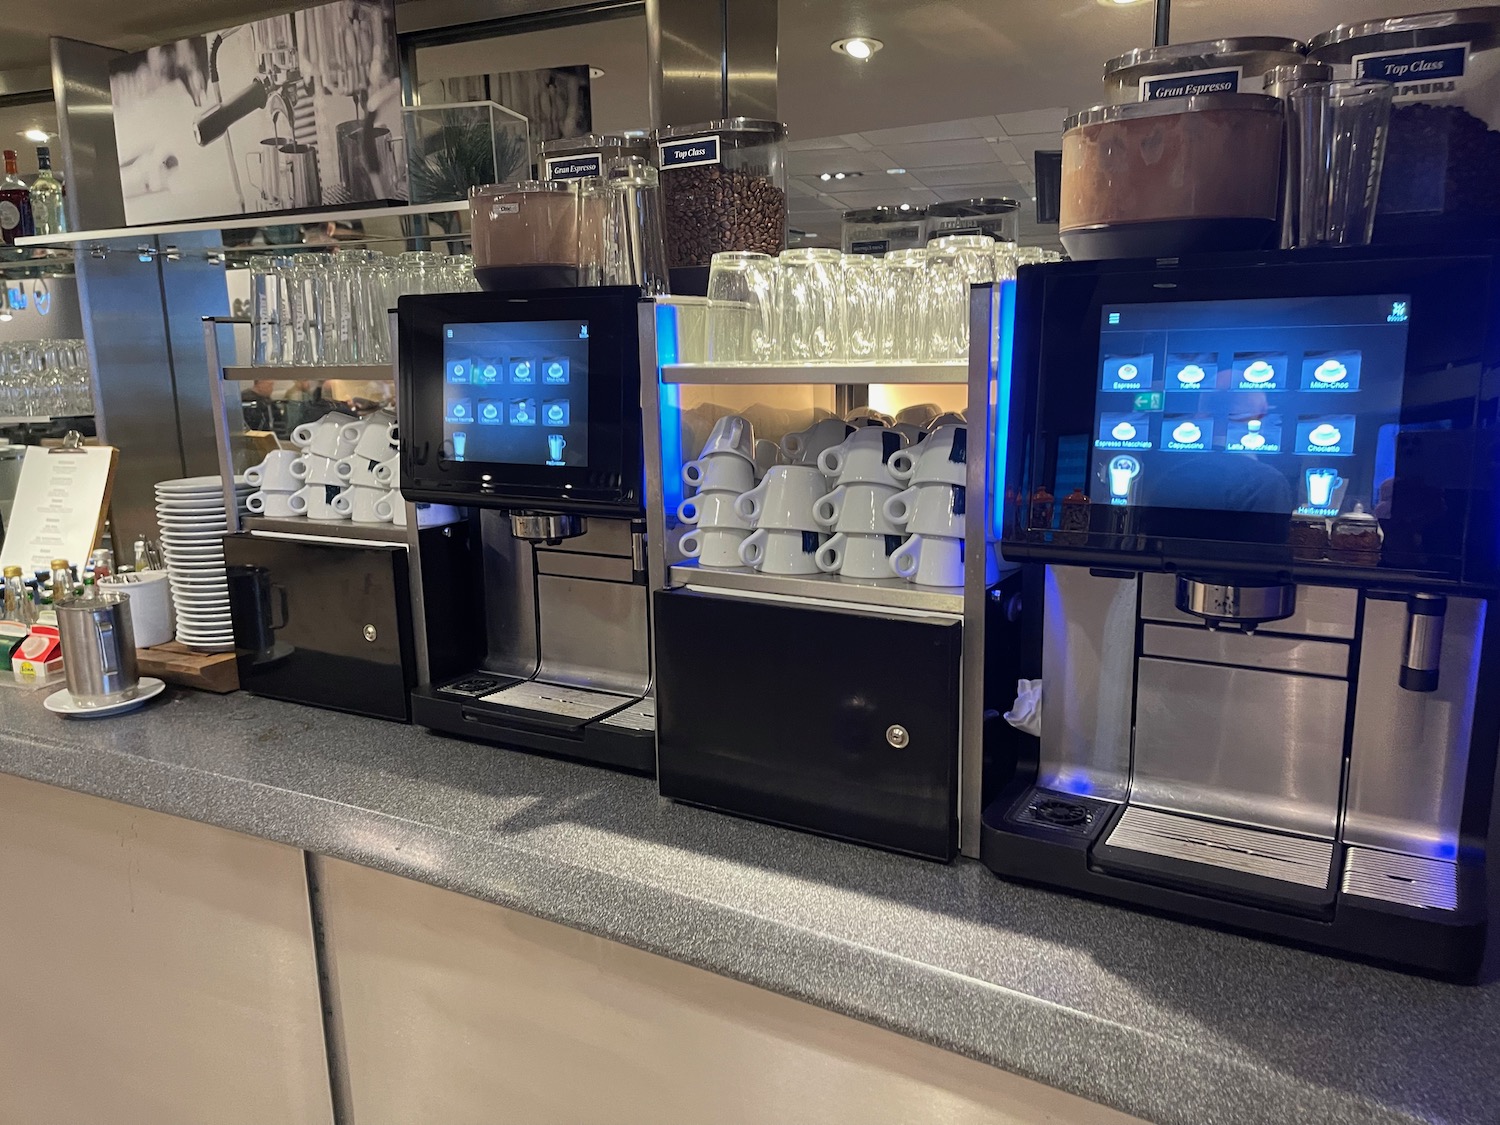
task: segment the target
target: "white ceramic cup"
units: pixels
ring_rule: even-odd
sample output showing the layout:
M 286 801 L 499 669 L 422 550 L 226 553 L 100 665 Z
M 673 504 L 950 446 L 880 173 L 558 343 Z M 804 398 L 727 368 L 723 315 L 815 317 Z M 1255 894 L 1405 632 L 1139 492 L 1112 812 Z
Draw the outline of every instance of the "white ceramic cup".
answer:
M 854 428 L 839 418 L 826 418 L 807 429 L 787 434 L 782 438 L 781 448 L 792 463 L 803 464 L 814 463 L 823 450 L 841 444 Z
M 924 428 L 914 423 L 898 422 L 890 428 L 901 434 L 906 440 L 907 445 L 915 445 L 926 438 L 928 431 Z
M 850 578 L 869 579 L 887 579 L 896 577 L 889 558 L 891 552 L 901 544 L 899 536 L 841 532 L 835 534 L 824 543 L 814 557 L 819 569 L 826 573 L 836 573 Z
M 386 490 L 377 486 L 354 485 L 339 495 L 348 497 L 350 519 L 361 522 L 387 522 L 388 517 L 384 520 L 379 514 L 377 508 L 378 502 L 384 499 L 387 494 Z
M 900 487 L 889 466 L 904 448 L 905 438 L 897 432 L 883 427 L 868 427 L 858 429 L 841 444 L 823 451 L 818 458 L 818 468 L 839 484 L 874 483 L 896 488 Z
M 403 499 L 398 491 L 381 492 L 372 503 L 371 508 L 375 520 L 381 522 L 393 522 L 399 510 L 403 515 L 403 526 L 405 504 Z
M 147 571 L 134 576 L 136 581 L 127 582 L 117 575 L 100 579 L 100 589 L 126 596 L 130 604 L 130 613 L 137 648 L 149 648 L 172 640 L 174 633 L 174 619 L 168 571 Z
M 742 564 L 767 574 L 794 575 L 811 575 L 820 573 L 815 559 L 824 537 L 817 532 L 786 529 L 760 528 L 750 534 L 739 547 L 739 556 Z
M 733 453 L 720 452 L 708 454 L 683 466 L 682 476 L 685 483 L 702 491 L 731 490 L 737 493 L 748 491 L 756 485 L 756 464 Z
M 758 528 L 813 531 L 819 529 L 813 515 L 814 504 L 826 491 L 826 482 L 818 469 L 810 465 L 784 465 L 772 467 L 758 486 L 740 495 L 734 504 L 738 515 Z
M 962 485 L 931 482 L 912 486 L 888 498 L 884 504 L 884 513 L 892 523 L 912 534 L 961 538 L 965 536 L 966 488 Z
M 337 460 L 353 451 L 353 441 L 349 441 L 346 448 L 343 439 L 343 428 L 357 420 L 350 415 L 334 411 L 315 421 L 298 426 L 292 433 L 292 443 L 305 452 Z
M 945 426 L 966 426 L 966 415 L 962 412 L 945 412 L 933 418 L 924 425 L 930 433 Z
M 892 567 L 899 576 L 922 585 L 952 587 L 962 586 L 964 579 L 965 544 L 963 539 L 933 536 L 913 535 L 891 556 Z M 986 542 L 984 546 L 985 564 L 985 581 L 987 588 L 999 580 L 998 560 L 991 545 Z
M 937 483 L 964 484 L 967 479 L 967 428 L 960 425 L 942 426 L 931 432 L 928 438 L 918 446 L 910 447 L 895 454 L 890 459 L 890 473 L 898 481 L 911 484 Z
M 739 553 L 740 546 L 752 532 L 739 528 L 708 528 L 698 527 L 684 534 L 679 541 L 679 549 L 686 558 L 696 559 L 700 566 L 719 568 L 738 568 L 744 565 Z
M 851 425 L 857 428 L 874 427 L 891 427 L 895 420 L 891 415 L 868 406 L 854 408 L 845 417 L 846 421 Z
M 302 485 L 291 473 L 291 466 L 299 457 L 298 450 L 278 449 L 268 453 L 261 463 L 246 470 L 244 475 L 247 483 L 266 491 L 287 492 L 294 491 Z
M 373 482 L 389 489 L 395 487 L 399 481 L 399 456 L 393 456 L 374 465 L 372 471 Z
M 701 528 L 736 528 L 748 531 L 755 526 L 737 511 L 735 503 L 738 494 L 725 490 L 710 490 L 685 498 L 676 509 L 680 522 L 696 525 Z
M 700 458 L 712 453 L 728 452 L 738 455 L 753 465 L 755 444 L 753 428 L 749 420 L 739 415 L 726 415 L 716 421 L 700 453 Z
M 924 429 L 943 413 L 941 407 L 935 403 L 921 403 L 906 407 L 898 410 L 894 417 L 896 425 L 911 424 Z
M 256 491 L 246 498 L 246 507 L 249 512 L 255 515 L 277 518 L 291 517 L 296 514 L 293 510 L 291 503 L 292 492 Z
M 348 482 L 338 475 L 339 460 L 328 456 L 306 453 L 293 462 L 290 471 L 295 480 L 303 485 L 336 485 L 341 486 Z
M 347 502 L 341 512 L 335 502 L 343 493 L 335 493 L 333 498 L 328 497 L 330 486 L 319 484 L 311 484 L 292 494 L 290 501 L 293 515 L 301 515 L 311 519 L 330 520 L 344 519 L 348 517 L 348 507 Z
M 901 535 L 901 529 L 887 517 L 885 505 L 894 492 L 890 486 L 862 482 L 848 485 L 840 485 L 818 500 L 814 507 L 814 518 L 821 525 L 837 532 L 861 534 L 876 534 Z
M 755 454 L 754 463 L 756 476 L 761 477 L 772 467 L 778 464 L 786 464 L 789 460 L 779 444 L 773 441 L 762 439 L 758 439 L 755 444 Z
M 352 485 L 370 487 L 380 486 L 383 490 L 389 487 L 388 482 L 380 482 L 375 475 L 376 462 L 356 453 L 350 457 L 335 463 L 335 474 L 342 482 Z
M 393 421 L 375 421 L 367 420 L 354 445 L 353 455 L 372 461 L 381 461 L 389 458 L 396 445 L 397 427 Z
M 387 499 L 390 503 L 391 521 L 395 526 L 407 526 L 407 503 L 398 490 L 393 490 L 387 493 Z
M 890 563 L 896 575 L 920 585 L 946 587 L 962 587 L 964 580 L 964 539 L 913 534 L 890 557 Z

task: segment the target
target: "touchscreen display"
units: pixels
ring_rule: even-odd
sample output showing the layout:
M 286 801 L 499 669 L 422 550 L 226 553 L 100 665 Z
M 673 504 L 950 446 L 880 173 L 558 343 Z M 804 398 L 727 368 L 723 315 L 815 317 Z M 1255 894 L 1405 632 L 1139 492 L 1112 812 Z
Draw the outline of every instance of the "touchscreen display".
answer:
M 458 462 L 588 468 L 588 382 L 589 324 L 581 319 L 552 321 L 448 324 L 443 328 L 444 398 L 444 456 Z
M 1358 503 L 1376 514 L 1393 468 L 1389 451 L 1401 406 L 1411 302 L 1409 295 L 1389 294 L 1167 303 L 1105 305 L 1102 311 L 1090 497 L 1097 504 L 1332 516 Z

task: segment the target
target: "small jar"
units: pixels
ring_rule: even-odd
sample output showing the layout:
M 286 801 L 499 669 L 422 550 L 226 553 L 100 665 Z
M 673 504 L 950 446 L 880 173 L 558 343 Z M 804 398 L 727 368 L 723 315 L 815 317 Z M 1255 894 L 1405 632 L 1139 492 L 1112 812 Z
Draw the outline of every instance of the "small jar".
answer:
M 786 126 L 777 122 L 735 118 L 692 125 L 660 128 L 654 133 L 666 219 L 667 256 L 669 268 L 708 266 L 715 252 L 741 250 L 777 255 L 785 248 L 787 207 L 784 146 Z
M 572 287 L 584 284 L 581 198 L 578 181 L 520 181 L 474 188 L 469 195 L 475 275 L 484 290 Z
M 1113 104 L 1216 93 L 1260 93 L 1266 72 L 1274 67 L 1303 61 L 1307 47 L 1296 39 L 1262 36 L 1171 44 L 1134 50 L 1106 62 L 1103 81 L 1110 100 Z
M 546 181 L 579 179 L 604 176 L 612 160 L 618 157 L 635 157 L 654 165 L 654 147 L 647 131 L 632 130 L 617 134 L 589 134 L 573 137 L 552 139 L 542 143 L 539 149 L 541 178 Z
M 882 255 L 898 250 L 919 248 L 925 245 L 927 235 L 926 222 L 927 208 L 907 204 L 899 206 L 887 205 L 843 211 L 841 234 L 843 252 L 847 254 L 868 255 Z
M 1004 197 L 986 197 L 937 202 L 928 207 L 927 235 L 930 240 L 946 236 L 965 234 L 981 234 L 1000 242 L 1015 243 L 1018 239 L 1020 204 L 1017 200 Z
M 1329 532 L 1327 518 L 1308 516 L 1294 516 L 1289 531 L 1288 543 L 1293 558 L 1300 561 L 1317 561 L 1325 558 L 1329 547 Z
M 1074 488 L 1062 501 L 1060 532 L 1056 539 L 1060 542 L 1077 544 L 1085 541 L 1089 532 L 1090 524 L 1091 503 L 1089 497 L 1079 488 Z
M 1055 495 L 1042 486 L 1038 486 L 1033 492 L 1030 499 L 1030 507 L 1027 525 L 1028 531 L 1034 536 L 1038 536 L 1052 529 Z

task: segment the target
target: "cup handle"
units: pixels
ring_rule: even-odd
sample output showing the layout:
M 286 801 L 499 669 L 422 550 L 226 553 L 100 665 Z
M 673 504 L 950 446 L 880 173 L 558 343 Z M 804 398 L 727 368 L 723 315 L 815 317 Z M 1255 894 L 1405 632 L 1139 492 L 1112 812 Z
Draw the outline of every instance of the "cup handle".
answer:
M 812 516 L 819 523 L 829 527 L 834 526 L 840 517 L 847 493 L 846 486 L 841 485 L 819 499 L 815 503 Z
M 913 579 L 917 572 L 920 560 L 920 542 L 916 536 L 912 536 L 899 548 L 889 556 L 890 565 L 897 576 L 907 580 Z
M 687 497 L 677 507 L 677 514 L 680 521 L 689 524 L 697 524 L 701 515 L 700 506 L 696 497 Z
M 682 477 L 685 483 L 691 486 L 699 486 L 703 479 L 703 470 L 701 461 L 695 460 L 684 464 L 682 471 Z
M 734 504 L 736 512 L 742 518 L 753 523 L 758 522 L 764 489 L 758 488 L 742 494 L 737 497 Z
M 678 545 L 680 551 L 685 558 L 695 559 L 700 556 L 702 547 L 700 530 L 695 529 L 681 536 Z
M 786 435 L 782 440 L 781 447 L 786 454 L 792 457 L 799 456 L 805 447 L 803 434 L 799 432 Z
M 393 519 L 394 513 L 393 503 L 386 497 L 381 497 L 374 502 L 373 509 L 375 515 L 378 520 L 382 522 L 389 522 Z
M 310 423 L 304 423 L 296 428 L 292 433 L 291 440 L 299 449 L 305 449 L 311 442 L 315 433 L 315 426 Z
M 842 473 L 844 461 L 843 449 L 839 446 L 833 446 L 822 451 L 817 458 L 817 463 L 819 470 L 828 476 L 837 476 Z
M 301 514 L 306 511 L 308 504 L 307 498 L 299 492 L 291 495 L 288 499 L 288 508 L 295 514 Z
M 739 545 L 738 552 L 742 562 L 748 567 L 756 570 L 764 560 L 764 542 L 767 537 L 767 532 L 763 530 L 755 531 Z
M 908 482 L 915 474 L 917 459 L 909 450 L 901 450 L 892 455 L 888 462 L 888 470 L 891 476 L 899 481 Z
M 883 511 L 886 518 L 895 524 L 904 526 L 909 522 L 914 505 L 916 488 L 908 488 L 889 497 L 883 505 Z
M 285 587 L 273 583 L 272 588 L 277 594 L 277 606 L 280 610 L 281 624 L 271 624 L 272 630 L 278 630 L 285 627 L 289 621 L 288 595 Z
M 245 471 L 244 476 L 247 483 L 258 487 L 262 483 L 263 471 L 263 464 L 250 467 Z
M 259 513 L 264 510 L 265 502 L 263 493 L 256 492 L 249 495 L 246 499 L 246 508 L 253 513 Z
M 306 481 L 310 471 L 309 463 L 304 458 L 300 457 L 293 460 L 289 470 L 292 477 L 300 481 Z
M 347 482 L 352 479 L 354 468 L 354 464 L 352 460 L 345 458 L 336 462 L 334 466 L 334 474 L 342 481 Z
M 847 537 L 841 533 L 833 536 L 819 548 L 815 556 L 815 563 L 821 572 L 833 574 L 838 572 L 842 563 L 843 547 Z

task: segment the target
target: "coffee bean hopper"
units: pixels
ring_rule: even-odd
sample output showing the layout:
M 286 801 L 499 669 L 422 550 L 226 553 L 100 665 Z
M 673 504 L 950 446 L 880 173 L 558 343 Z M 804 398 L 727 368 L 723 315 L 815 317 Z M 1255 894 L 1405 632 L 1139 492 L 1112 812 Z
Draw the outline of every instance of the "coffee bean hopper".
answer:
M 467 517 L 450 529 L 467 547 L 440 561 L 424 554 L 413 567 L 420 681 L 412 696 L 413 721 L 436 730 L 516 748 L 544 751 L 641 772 L 655 772 L 655 750 L 644 538 L 645 527 L 638 322 L 639 287 L 621 286 L 402 297 L 399 303 L 401 384 L 401 488 L 407 498 L 458 506 Z

